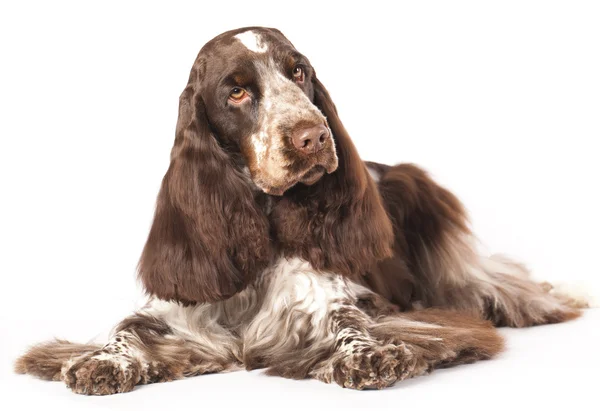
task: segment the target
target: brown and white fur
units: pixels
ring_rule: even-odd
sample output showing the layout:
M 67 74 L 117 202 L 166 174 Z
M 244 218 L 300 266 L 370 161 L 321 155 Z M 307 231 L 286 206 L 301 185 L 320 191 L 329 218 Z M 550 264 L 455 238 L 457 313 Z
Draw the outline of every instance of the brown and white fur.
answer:
M 266 368 L 269 374 L 293 378 L 313 378 L 351 388 L 382 388 L 438 368 L 490 358 L 502 349 L 503 341 L 493 326 L 521 327 L 565 321 L 577 317 L 587 303 L 555 292 L 550 285 L 532 282 L 525 267 L 500 257 L 482 257 L 476 252 L 464 209 L 458 200 L 413 164 L 392 166 L 362 162 L 340 120 L 332 100 L 309 63 L 278 30 L 254 27 L 224 33 L 209 42 L 199 53 L 180 101 L 180 111 L 170 165 L 159 194 L 154 222 L 140 261 L 139 276 L 150 298 L 141 310 L 119 323 L 105 346 L 83 345 L 58 340 L 34 346 L 16 362 L 16 371 L 63 382 L 76 393 L 100 395 L 131 391 L 138 384 L 168 381 L 188 376 L 239 369 Z

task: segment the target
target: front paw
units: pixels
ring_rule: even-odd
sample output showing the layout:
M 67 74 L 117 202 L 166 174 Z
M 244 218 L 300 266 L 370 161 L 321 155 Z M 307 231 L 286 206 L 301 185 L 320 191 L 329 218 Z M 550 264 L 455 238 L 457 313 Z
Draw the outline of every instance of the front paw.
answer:
M 68 387 L 72 389 L 74 393 L 89 395 L 106 395 L 131 391 L 140 380 L 141 366 L 138 361 L 132 359 L 122 355 L 117 355 L 100 352 L 96 352 L 76 359 L 65 366 L 62 371 L 62 378 Z
M 333 379 L 342 387 L 362 390 L 363 389 L 380 389 L 388 387 L 392 385 L 396 382 L 407 378 L 413 374 L 416 366 L 416 360 L 410 351 L 403 345 L 397 345 L 390 344 L 383 346 L 368 347 L 360 352 L 350 354 L 343 357 L 334 363 L 333 368 Z

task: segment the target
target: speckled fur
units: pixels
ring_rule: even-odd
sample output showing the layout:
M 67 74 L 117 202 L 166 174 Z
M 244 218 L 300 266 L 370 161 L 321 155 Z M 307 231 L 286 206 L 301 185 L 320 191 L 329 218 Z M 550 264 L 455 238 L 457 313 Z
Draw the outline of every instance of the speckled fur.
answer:
M 254 183 L 263 190 L 274 191 L 274 187 L 281 187 L 288 188 L 290 184 L 289 169 L 294 167 L 294 161 L 286 156 L 290 131 L 297 127 L 308 124 L 327 124 L 325 117 L 294 82 L 282 75 L 272 60 L 254 62 L 263 84 L 263 97 L 258 107 L 257 119 L 258 129 L 250 137 L 246 150 L 249 169 Z M 323 150 L 317 155 L 328 160 L 322 162 L 327 165 L 327 171 L 332 173 L 338 166 L 334 140 L 330 139 Z
M 430 370 L 440 363 L 427 358 L 423 353 L 444 352 L 445 365 L 464 361 L 460 350 L 448 351 L 455 338 L 467 343 L 461 343 L 474 359 L 489 358 L 501 349 L 503 342 L 489 323 L 472 321 L 469 328 L 457 329 L 456 314 L 437 312 L 428 319 L 412 319 L 411 313 L 398 313 L 392 305 L 376 297 L 371 291 L 339 275 L 314 271 L 305 260 L 282 258 L 255 281 L 254 285 L 225 302 L 190 306 L 153 299 L 140 311 L 119 324 L 109 342 L 101 348 L 64 360 L 60 379 L 77 394 L 104 395 L 131 391 L 135 385 L 169 381 L 187 376 L 238 369 L 267 368 L 268 374 L 296 378 L 312 377 L 327 382 L 334 382 L 346 388 L 384 388 L 398 381 Z M 381 329 L 395 327 L 399 332 L 392 337 Z M 28 363 L 36 361 L 36 351 L 31 351 L 26 356 Z M 360 310 L 361 301 L 370 301 L 371 307 L 366 311 Z M 402 342 L 402 332 L 411 338 L 411 346 Z M 444 339 L 430 336 L 432 332 L 445 335 Z M 375 313 L 387 313 L 381 317 Z

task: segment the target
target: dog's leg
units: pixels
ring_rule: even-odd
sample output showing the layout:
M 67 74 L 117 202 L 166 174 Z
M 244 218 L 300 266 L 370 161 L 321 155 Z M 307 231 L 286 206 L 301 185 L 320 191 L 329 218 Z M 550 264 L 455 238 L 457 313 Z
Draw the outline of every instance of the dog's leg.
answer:
M 472 315 L 491 320 L 497 326 L 522 327 L 563 322 L 580 316 L 580 309 L 589 307 L 586 301 L 555 292 L 549 283 L 539 283 L 530 278 L 529 272 L 525 267 L 506 258 L 498 256 L 486 257 L 478 256 L 469 236 L 461 235 L 448 235 L 437 244 L 437 248 L 425 253 L 421 263 L 423 280 L 422 287 L 429 288 L 428 292 L 422 294 L 420 301 L 424 307 L 436 307 L 471 313 Z
M 235 357 L 231 349 L 232 341 L 228 341 L 230 346 L 216 347 L 212 346 L 214 338 L 210 335 L 192 334 L 173 329 L 164 319 L 143 313 L 138 313 L 126 319 L 118 326 L 117 331 L 106 345 L 100 349 L 69 361 L 62 368 L 62 378 L 74 392 L 83 394 L 102 395 L 131 391 L 135 385 L 169 381 L 189 376 L 222 371 L 232 366 L 235 362 Z M 203 343 L 207 341 L 212 342 L 210 347 Z
M 270 283 L 266 286 L 264 302 L 259 312 L 243 331 L 244 347 L 244 363 L 249 369 L 267 367 L 269 374 L 299 379 L 309 377 L 351 388 L 384 388 L 399 380 L 424 373 L 434 368 L 489 358 L 502 348 L 502 340 L 490 323 L 453 313 L 428 310 L 417 313 L 398 313 L 397 308 L 378 295 L 337 275 L 314 271 L 307 262 L 293 259 L 280 261 L 270 274 Z
M 344 387 L 357 389 L 372 388 L 380 389 L 402 380 L 427 373 L 434 369 L 491 358 L 503 349 L 503 340 L 490 323 L 452 312 L 431 309 L 409 313 L 396 313 L 389 315 L 371 317 L 351 304 L 334 311 L 331 316 L 332 326 L 336 331 L 334 341 L 335 350 L 332 356 L 319 364 L 312 370 L 310 375 L 325 382 L 335 382 Z
M 16 372 L 26 372 L 62 380 L 76 393 L 92 395 L 104 395 L 131 391 L 136 385 L 169 381 L 188 376 L 240 368 L 240 343 L 234 322 L 242 319 L 233 314 L 224 319 L 224 313 L 238 312 L 233 305 L 243 303 L 244 295 L 240 295 L 226 302 L 187 307 L 174 303 L 154 300 L 138 312 L 122 321 L 116 328 L 108 343 L 102 347 L 80 346 L 63 341 L 41 345 L 33 348 L 17 361 Z M 46 369 L 45 374 L 34 371 L 37 363 L 51 363 L 52 370 Z M 246 304 L 247 311 L 236 315 L 242 316 L 252 312 L 251 307 Z M 61 351 L 68 354 L 61 357 Z
M 373 323 L 369 317 L 362 312 L 347 299 L 339 302 L 329 315 L 327 327 L 332 330 L 331 345 L 332 353 L 324 360 L 315 365 L 310 371 L 309 376 L 328 383 L 335 382 L 343 387 L 356 389 L 371 388 L 385 388 L 416 373 L 418 359 L 402 341 L 385 341 L 372 335 L 370 331 Z
M 474 266 L 467 272 L 470 278 L 468 282 L 472 301 L 479 301 L 483 315 L 499 326 L 523 327 L 528 326 L 563 322 L 579 317 L 581 313 L 580 309 L 591 307 L 586 297 L 576 296 L 561 292 L 548 283 L 540 283 L 530 278 L 530 273 L 525 267 L 506 258 L 499 256 L 493 256 L 488 258 L 479 257 L 479 266 Z
M 374 169 L 379 179 L 378 187 L 394 225 L 396 235 L 395 258 L 406 263 L 404 267 L 383 262 L 374 279 L 372 274 L 366 276 L 366 284 L 399 305 L 406 307 L 406 297 L 399 292 L 396 285 L 403 281 L 403 291 L 409 289 L 413 307 L 436 307 L 471 313 L 475 316 L 493 321 L 497 325 L 520 327 L 566 321 L 580 315 L 579 308 L 587 308 L 587 302 L 558 293 L 550 286 L 533 281 L 526 270 L 520 265 L 503 258 L 483 258 L 477 254 L 475 241 L 469 228 L 466 213 L 462 205 L 452 193 L 435 183 L 425 172 L 410 164 L 404 164 L 393 167 L 370 163 L 369 167 Z

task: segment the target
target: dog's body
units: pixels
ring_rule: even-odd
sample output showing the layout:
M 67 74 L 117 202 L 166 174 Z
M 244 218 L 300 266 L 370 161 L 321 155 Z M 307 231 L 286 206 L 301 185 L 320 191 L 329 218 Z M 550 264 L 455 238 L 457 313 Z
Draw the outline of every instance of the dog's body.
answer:
M 81 345 L 60 341 L 37 345 L 17 361 L 16 371 L 65 382 L 77 393 L 106 394 L 130 391 L 137 384 L 166 381 L 187 376 L 240 368 L 267 368 L 269 373 L 292 378 L 315 378 L 353 388 L 384 388 L 400 380 L 442 367 L 489 358 L 501 350 L 502 340 L 492 325 L 521 327 L 573 319 L 586 304 L 555 293 L 549 285 L 533 283 L 524 267 L 504 259 L 477 256 L 463 207 L 453 195 L 433 182 L 424 172 L 412 165 L 389 166 L 362 162 L 342 124 L 328 94 L 305 57 L 298 53 L 283 35 L 275 29 L 245 28 L 222 34 L 207 44 L 199 54 L 182 97 L 172 160 L 159 195 L 154 222 L 140 262 L 140 278 L 151 297 L 145 308 L 120 323 L 106 346 Z

